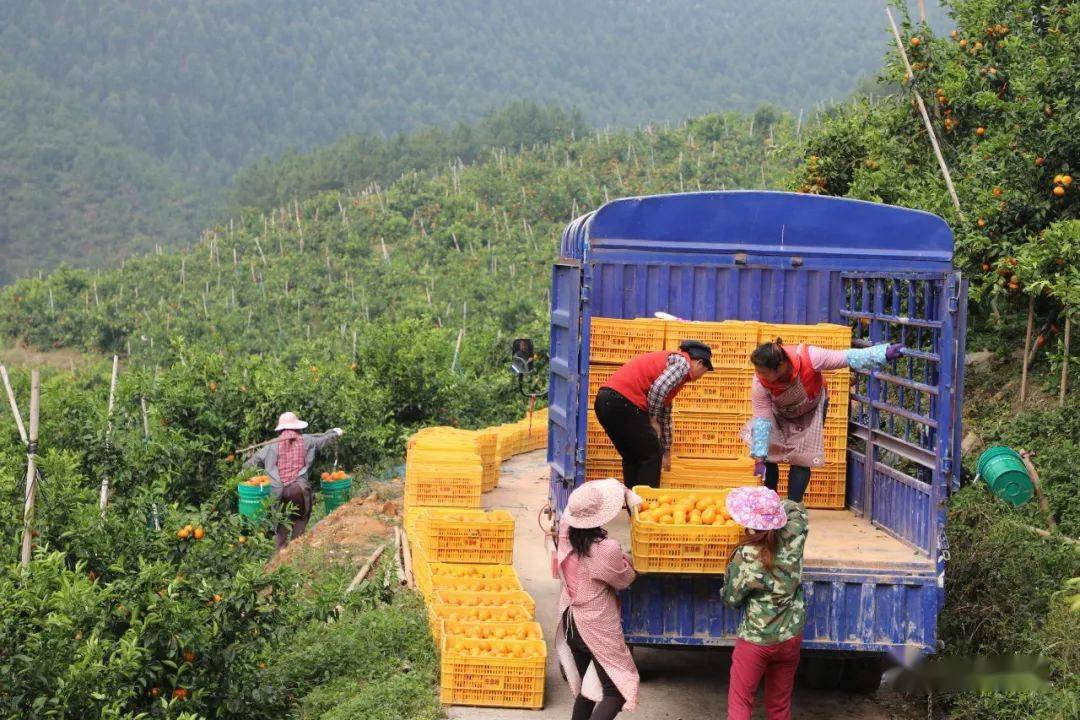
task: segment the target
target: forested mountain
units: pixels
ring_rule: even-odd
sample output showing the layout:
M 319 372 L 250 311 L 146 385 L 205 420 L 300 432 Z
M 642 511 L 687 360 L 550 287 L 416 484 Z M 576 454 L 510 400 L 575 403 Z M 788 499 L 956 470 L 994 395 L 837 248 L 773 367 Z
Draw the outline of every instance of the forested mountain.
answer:
M 886 37 L 880 3 L 869 0 L 826 0 L 699 3 L 693 0 L 641 3 L 506 0 L 502 2 L 410 0 L 405 2 L 261 0 L 167 2 L 160 0 L 21 0 L 0 5 L 0 57 L 35 78 L 11 100 L 19 106 L 34 103 L 22 95 L 58 91 L 89 121 L 74 123 L 113 132 L 127 148 L 165 164 L 168 173 L 149 161 L 106 174 L 94 189 L 109 196 L 120 218 L 137 210 L 145 233 L 169 242 L 174 236 L 172 221 L 155 219 L 171 213 L 170 174 L 198 183 L 201 190 L 218 191 L 238 169 L 295 148 L 301 152 L 336 141 L 348 133 L 388 137 L 426 127 L 476 121 L 486 112 L 517 100 L 581 110 L 585 122 L 597 127 L 642 125 L 727 109 L 752 110 L 767 101 L 795 111 L 847 95 L 860 77 L 872 73 Z M 28 212 L 20 215 L 16 253 L 4 264 L 13 275 L 64 257 L 85 264 L 95 255 L 82 249 L 143 247 L 124 222 L 60 256 L 56 237 L 86 234 L 75 212 L 58 226 Z M 21 146 L 64 144 L 74 131 L 41 124 L 41 134 L 16 137 Z M 48 159 L 15 164 L 16 183 L 35 189 Z M 50 237 L 53 251 L 38 249 L 38 237 Z M 128 186 L 140 187 L 144 196 L 134 197 Z M 200 225 L 192 220 L 189 233 L 196 236 Z

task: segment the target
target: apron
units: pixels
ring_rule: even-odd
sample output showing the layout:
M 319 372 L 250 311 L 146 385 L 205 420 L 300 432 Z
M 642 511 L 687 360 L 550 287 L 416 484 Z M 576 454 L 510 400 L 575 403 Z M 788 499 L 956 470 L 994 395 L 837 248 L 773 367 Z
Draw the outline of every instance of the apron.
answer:
M 823 387 L 815 398 L 810 399 L 801 381 L 797 380 L 779 395 L 772 395 L 773 422 L 767 460 L 773 462 L 808 467 L 821 467 L 825 460 L 824 437 L 824 423 L 827 404 L 827 390 Z M 752 419 L 740 430 L 740 436 L 747 445 L 751 444 Z

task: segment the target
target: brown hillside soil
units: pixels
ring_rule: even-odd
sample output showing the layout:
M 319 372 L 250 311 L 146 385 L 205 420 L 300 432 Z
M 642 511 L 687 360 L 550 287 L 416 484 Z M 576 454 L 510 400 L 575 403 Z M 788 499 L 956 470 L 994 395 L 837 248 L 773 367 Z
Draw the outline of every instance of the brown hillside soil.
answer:
M 269 567 L 275 567 L 283 563 L 294 563 L 302 556 L 314 552 L 333 562 L 362 563 L 375 547 L 392 537 L 392 524 L 399 513 L 398 502 L 381 499 L 378 493 L 373 492 L 366 497 L 355 497 L 311 526 L 304 535 L 293 541 L 269 563 Z

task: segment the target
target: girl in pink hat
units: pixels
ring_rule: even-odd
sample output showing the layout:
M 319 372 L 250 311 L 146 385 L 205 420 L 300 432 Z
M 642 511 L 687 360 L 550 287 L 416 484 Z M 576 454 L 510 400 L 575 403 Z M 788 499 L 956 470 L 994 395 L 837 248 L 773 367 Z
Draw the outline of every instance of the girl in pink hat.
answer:
M 728 720 L 750 720 L 754 696 L 760 681 L 764 678 L 766 720 L 791 720 L 791 698 L 806 619 L 805 597 L 801 582 L 804 549 L 808 529 L 806 509 L 798 502 L 781 499 L 774 490 L 764 487 L 744 487 L 731 490 L 725 503 L 732 518 L 747 529 L 748 535 L 736 548 L 728 564 L 721 600 L 733 607 L 744 607 L 732 659 L 728 697 Z
M 636 576 L 630 557 L 624 553 L 618 542 L 608 537 L 602 526 L 614 519 L 624 507 L 634 507 L 642 500 L 615 478 L 587 482 L 572 492 L 561 522 L 557 557 L 559 574 L 563 582 L 559 606 L 560 619 L 555 642 L 557 656 L 575 697 L 571 720 L 612 720 L 622 709 L 635 710 L 637 701 L 639 676 L 623 636 L 617 592 L 628 587 Z

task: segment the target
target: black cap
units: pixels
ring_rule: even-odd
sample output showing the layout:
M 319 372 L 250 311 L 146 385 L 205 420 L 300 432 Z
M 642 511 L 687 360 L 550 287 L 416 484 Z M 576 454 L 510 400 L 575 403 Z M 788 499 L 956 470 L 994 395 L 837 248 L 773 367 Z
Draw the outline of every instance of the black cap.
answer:
M 693 359 L 701 361 L 706 368 L 710 371 L 714 370 L 711 360 L 712 352 L 710 346 L 698 340 L 687 339 L 681 342 L 679 348 L 681 351 L 685 352 Z

